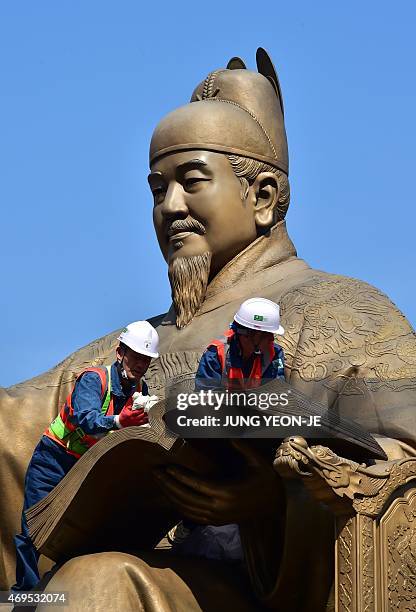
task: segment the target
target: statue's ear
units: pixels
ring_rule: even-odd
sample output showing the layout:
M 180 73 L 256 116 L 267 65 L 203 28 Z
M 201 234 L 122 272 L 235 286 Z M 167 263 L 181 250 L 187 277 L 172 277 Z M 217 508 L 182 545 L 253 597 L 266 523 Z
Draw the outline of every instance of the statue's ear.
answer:
M 255 198 L 254 216 L 256 224 L 259 228 L 266 229 L 272 226 L 274 222 L 274 211 L 279 199 L 280 191 L 280 186 L 277 178 L 275 174 L 271 172 L 261 172 L 252 184 L 251 189 Z

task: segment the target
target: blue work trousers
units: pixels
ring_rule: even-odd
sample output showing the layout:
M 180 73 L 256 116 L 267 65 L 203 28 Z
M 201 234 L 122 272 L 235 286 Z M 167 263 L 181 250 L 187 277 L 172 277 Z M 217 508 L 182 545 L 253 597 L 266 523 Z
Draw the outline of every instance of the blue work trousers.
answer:
M 77 458 L 69 454 L 59 445 L 46 436 L 43 436 L 34 451 L 26 473 L 24 503 L 21 522 L 21 534 L 15 536 L 16 558 L 16 584 L 12 587 L 12 591 L 25 591 L 33 589 L 40 580 L 38 568 L 39 553 L 34 546 L 28 532 L 27 522 L 24 512 L 45 497 L 63 478 L 76 462 Z

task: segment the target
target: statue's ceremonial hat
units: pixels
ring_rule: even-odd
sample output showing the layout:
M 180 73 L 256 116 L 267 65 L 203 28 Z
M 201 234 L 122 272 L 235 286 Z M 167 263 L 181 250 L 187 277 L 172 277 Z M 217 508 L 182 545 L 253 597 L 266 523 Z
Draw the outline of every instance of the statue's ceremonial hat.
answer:
M 189 103 L 173 111 L 163 118 L 155 129 L 150 146 L 150 165 L 161 156 L 174 152 L 199 149 L 247 157 L 270 164 L 288 174 L 288 151 L 284 120 L 284 111 L 280 87 L 276 72 L 268 54 L 261 47 L 256 54 L 258 72 L 247 70 L 243 61 L 239 58 L 233 58 L 229 61 L 226 69 L 220 69 L 210 73 L 195 89 Z

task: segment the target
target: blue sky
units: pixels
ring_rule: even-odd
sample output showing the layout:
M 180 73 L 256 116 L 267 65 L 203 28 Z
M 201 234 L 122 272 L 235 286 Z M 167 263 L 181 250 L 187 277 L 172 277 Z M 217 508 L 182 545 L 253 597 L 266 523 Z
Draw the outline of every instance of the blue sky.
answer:
M 49 369 L 77 348 L 127 323 L 165 311 L 171 301 L 165 265 L 155 240 L 151 218 L 152 202 L 146 181 L 148 145 L 153 128 L 164 114 L 187 101 L 194 87 L 210 70 L 225 66 L 229 58 L 238 54 L 254 69 L 256 46 L 268 48 L 279 73 L 285 104 L 291 168 L 292 203 L 286 220 L 300 255 L 314 267 L 367 280 L 389 295 L 414 325 L 416 321 L 413 280 L 416 263 L 414 196 L 416 87 L 414 65 L 416 50 L 414 31 L 416 12 L 414 2 L 356 2 L 275 2 L 264 5 L 248 2 L 132 2 L 26 0 L 0 3 L 0 174 L 2 291 L 0 301 L 0 385 L 7 386 Z

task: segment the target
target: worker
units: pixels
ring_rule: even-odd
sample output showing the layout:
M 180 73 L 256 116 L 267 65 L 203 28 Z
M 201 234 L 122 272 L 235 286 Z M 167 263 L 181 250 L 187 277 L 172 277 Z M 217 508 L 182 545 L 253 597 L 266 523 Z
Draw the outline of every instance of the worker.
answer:
M 274 335 L 284 335 L 284 329 L 280 323 L 280 310 L 279 305 L 265 298 L 256 297 L 247 300 L 241 304 L 230 327 L 221 338 L 214 340 L 209 344 L 200 361 L 196 375 L 196 390 L 221 388 L 242 390 L 257 387 L 273 379 L 280 378 L 284 380 L 284 352 L 281 346 L 275 342 Z M 177 553 L 233 562 L 242 562 L 243 555 L 238 525 L 230 524 L 216 526 L 210 525 L 200 525 L 185 519 L 169 532 L 169 539 Z
M 280 378 L 284 379 L 284 353 L 282 347 L 274 341 L 274 334 L 283 336 L 284 330 L 280 323 L 280 310 L 277 304 L 267 299 L 255 297 L 247 300 L 241 304 L 229 329 L 225 331 L 223 337 L 212 341 L 207 348 L 201 359 L 196 376 L 196 386 L 197 390 L 219 386 L 224 386 L 229 389 L 240 389 L 256 387 L 271 379 Z
M 78 375 L 73 389 L 67 398 L 58 415 L 45 431 L 33 454 L 27 470 L 25 481 L 24 502 L 21 525 L 21 534 L 15 536 L 16 558 L 16 583 L 12 588 L 14 592 L 31 590 L 39 581 L 38 561 L 39 555 L 30 538 L 25 515 L 26 510 L 45 497 L 63 478 L 82 455 L 105 435 L 114 430 L 131 426 L 141 426 L 148 423 L 148 410 L 158 400 L 157 396 L 149 396 L 147 385 L 142 379 L 150 364 L 152 358 L 157 358 L 159 339 L 156 331 L 148 321 L 137 321 L 126 326 L 118 337 L 119 343 L 116 349 L 116 361 L 110 366 L 89 367 Z

